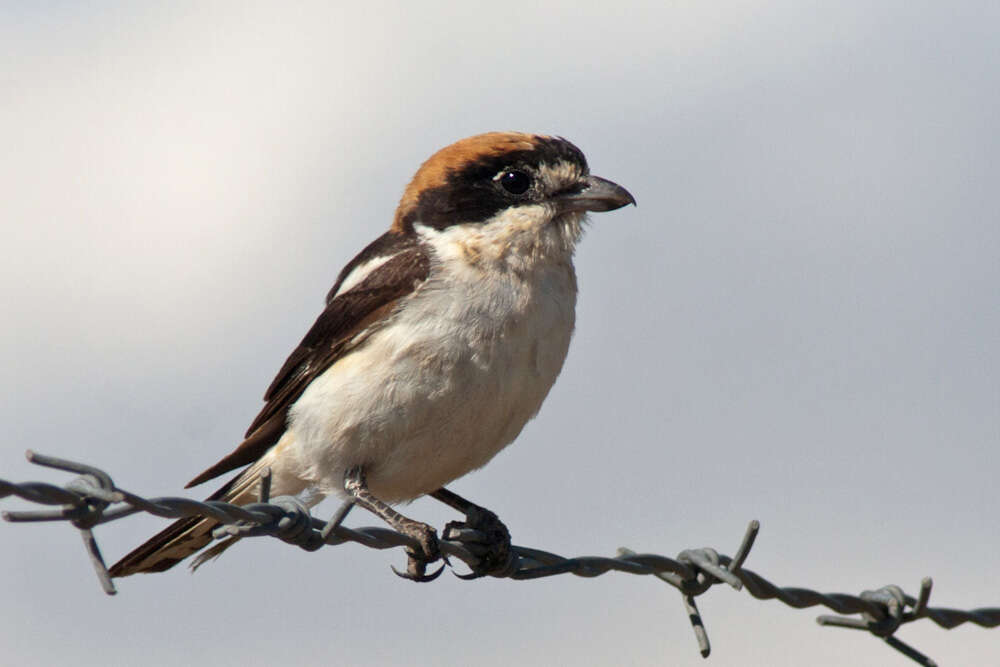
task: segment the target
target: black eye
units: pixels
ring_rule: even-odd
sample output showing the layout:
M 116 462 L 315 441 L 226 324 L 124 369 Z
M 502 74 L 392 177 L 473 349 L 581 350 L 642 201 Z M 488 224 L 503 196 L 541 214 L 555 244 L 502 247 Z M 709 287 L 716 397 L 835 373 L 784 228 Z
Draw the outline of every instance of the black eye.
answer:
M 511 170 L 503 173 L 500 177 L 500 184 L 506 191 L 512 194 L 519 195 L 524 194 L 529 188 L 531 184 L 531 179 L 525 172 L 518 170 Z

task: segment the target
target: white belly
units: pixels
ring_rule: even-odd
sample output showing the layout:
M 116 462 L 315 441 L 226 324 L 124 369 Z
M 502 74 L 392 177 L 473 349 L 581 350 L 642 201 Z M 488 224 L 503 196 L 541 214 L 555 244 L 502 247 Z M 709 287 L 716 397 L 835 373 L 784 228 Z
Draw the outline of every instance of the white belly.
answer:
M 569 258 L 534 268 L 529 277 L 509 272 L 488 278 L 474 267 L 464 266 L 453 270 L 437 265 L 426 283 L 412 295 L 391 323 L 379 330 L 309 385 L 290 411 L 291 447 L 298 475 L 323 494 L 342 493 L 344 470 L 356 465 L 364 465 L 371 492 L 388 503 L 407 500 L 435 490 L 487 462 L 518 435 L 527 421 L 536 414 L 563 365 L 574 325 L 576 284 Z

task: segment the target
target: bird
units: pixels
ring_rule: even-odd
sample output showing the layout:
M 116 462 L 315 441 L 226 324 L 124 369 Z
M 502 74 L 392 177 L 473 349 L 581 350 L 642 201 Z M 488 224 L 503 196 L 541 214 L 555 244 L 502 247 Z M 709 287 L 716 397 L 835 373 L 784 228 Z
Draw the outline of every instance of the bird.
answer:
M 472 575 L 481 576 L 503 567 L 510 557 L 510 532 L 494 513 L 451 492 L 445 485 L 484 465 L 517 437 L 527 422 L 536 415 L 563 366 L 574 330 L 577 286 L 573 257 L 589 212 L 608 212 L 637 202 L 623 186 L 591 174 L 582 150 L 563 137 L 517 132 L 490 132 L 462 139 L 437 151 L 421 165 L 404 191 L 389 229 L 369 244 L 341 270 L 318 318 L 283 364 L 264 395 L 264 404 L 239 446 L 190 481 L 187 488 L 244 468 L 209 498 L 241 505 L 256 502 L 263 477 L 269 475 L 271 494 L 300 496 L 310 507 L 326 496 L 339 497 L 370 511 L 418 545 L 408 549 L 406 578 L 426 582 L 441 573 L 426 574 L 426 566 L 442 557 L 435 528 L 399 513 L 394 506 L 428 494 L 464 514 L 466 520 L 447 524 L 470 528 L 481 560 Z M 239 538 L 231 536 L 208 549 L 216 520 L 190 516 L 177 521 L 123 557 L 108 571 L 112 577 L 164 571 L 199 551 L 195 566 L 217 556 Z

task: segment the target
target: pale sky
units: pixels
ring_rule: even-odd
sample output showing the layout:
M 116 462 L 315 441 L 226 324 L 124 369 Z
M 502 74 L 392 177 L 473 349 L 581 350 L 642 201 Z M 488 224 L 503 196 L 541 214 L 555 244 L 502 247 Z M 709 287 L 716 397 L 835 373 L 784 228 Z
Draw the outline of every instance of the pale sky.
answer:
M 914 595 L 923 576 L 935 577 L 932 605 L 959 608 L 1000 606 L 996 483 L 1000 462 L 1000 7 L 992 2 L 798 2 L 388 4 L 280 3 L 5 3 L 0 9 L 0 172 L 3 231 L 0 294 L 8 325 L 0 331 L 1 478 L 69 481 L 23 462 L 26 447 L 104 467 L 122 487 L 146 495 L 170 495 L 237 444 L 275 371 L 320 311 L 323 297 L 344 263 L 388 226 L 402 188 L 423 159 L 457 138 L 494 129 L 565 135 L 587 154 L 592 170 L 629 188 L 640 206 L 595 217 L 578 253 L 578 327 L 564 371 L 537 419 L 494 462 L 451 487 L 501 515 L 519 544 L 571 555 L 613 555 L 618 546 L 667 555 L 706 545 L 732 555 L 750 518 L 763 526 L 746 566 L 779 584 L 850 594 L 895 583 Z M 104 597 L 70 526 L 0 524 L 0 652 L 5 663 L 23 665 L 349 664 L 354 665 L 912 665 L 870 635 L 816 626 L 817 609 L 797 610 L 718 587 L 698 600 L 714 647 L 708 663 L 700 658 L 676 591 L 653 579 L 613 573 L 594 579 L 408 583 L 391 575 L 405 554 L 348 546 L 308 554 L 273 540 L 247 540 L 192 576 L 184 569 L 121 580 L 117 597 Z M 945 665 L 990 665 L 1000 659 L 1000 631 L 968 626 L 947 632 L 924 619 L 897 635 Z M 148 516 L 102 526 L 96 533 L 110 562 L 166 524 Z M 421 500 L 405 511 L 439 526 L 455 517 L 437 503 Z M 357 510 L 349 525 L 380 525 Z

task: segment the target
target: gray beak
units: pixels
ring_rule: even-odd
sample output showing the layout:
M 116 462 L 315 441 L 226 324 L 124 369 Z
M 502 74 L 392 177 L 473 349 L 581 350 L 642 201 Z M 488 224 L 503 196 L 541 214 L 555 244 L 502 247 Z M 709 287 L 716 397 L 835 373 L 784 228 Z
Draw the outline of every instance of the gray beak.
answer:
M 615 210 L 629 204 L 636 205 L 634 197 L 624 188 L 611 181 L 595 176 L 588 176 L 582 190 L 557 196 L 555 200 L 561 212 L 603 212 Z

